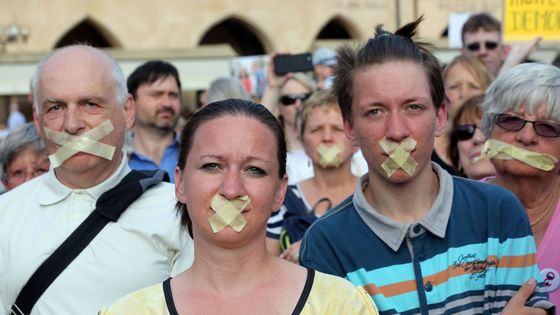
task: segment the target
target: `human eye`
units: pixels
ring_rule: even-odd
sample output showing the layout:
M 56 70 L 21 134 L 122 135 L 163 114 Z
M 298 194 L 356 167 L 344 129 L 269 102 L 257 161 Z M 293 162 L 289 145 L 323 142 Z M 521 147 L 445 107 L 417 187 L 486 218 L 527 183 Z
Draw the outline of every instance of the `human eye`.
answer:
M 13 173 L 12 171 L 10 177 L 14 177 L 17 178 L 22 177 L 26 174 L 25 173 L 23 170 L 19 169 L 18 170 L 14 170 Z
M 407 109 L 411 111 L 415 111 L 414 112 L 423 110 L 426 107 L 420 104 L 413 104 L 415 103 L 408 105 L 408 108 Z
M 253 166 L 251 166 L 247 168 L 246 171 L 248 173 L 252 176 L 257 177 L 263 177 L 267 175 L 267 172 L 263 169 L 259 167 Z
M 204 171 L 213 173 L 218 171 L 222 168 L 221 167 L 218 163 L 210 162 L 209 163 L 205 163 L 199 168 L 202 169 Z
M 381 108 L 373 108 L 368 110 L 367 110 L 365 114 L 367 116 L 376 117 L 381 115 L 382 113 L 382 112 Z
M 49 113 L 54 112 L 60 111 L 62 109 L 62 105 L 59 103 L 50 103 L 47 107 L 45 112 Z

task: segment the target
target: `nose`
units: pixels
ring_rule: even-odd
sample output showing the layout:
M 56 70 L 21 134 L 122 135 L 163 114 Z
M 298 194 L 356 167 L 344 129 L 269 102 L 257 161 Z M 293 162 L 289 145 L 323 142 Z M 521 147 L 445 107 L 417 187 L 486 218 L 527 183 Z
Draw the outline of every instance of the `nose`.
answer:
M 222 196 L 229 200 L 232 200 L 236 198 L 244 196 L 245 192 L 243 186 L 243 181 L 242 176 L 238 170 L 230 169 L 224 173 L 220 187 L 219 192 Z
M 322 134 L 322 141 L 325 142 L 331 142 L 333 139 L 333 130 L 332 132 L 331 128 L 325 128 Z
M 400 142 L 409 136 L 409 131 L 406 122 L 399 112 L 393 112 L 389 114 L 389 118 L 387 122 L 386 131 L 385 137 L 396 142 Z
M 473 136 L 473 140 L 475 144 L 483 144 L 486 139 L 485 135 L 484 135 L 480 129 L 481 128 L 476 128 Z
M 516 137 L 515 137 L 517 141 L 526 146 L 533 145 L 537 143 L 538 141 L 538 136 L 535 131 L 534 128 L 533 124 L 529 123 L 526 123 L 524 127 L 516 133 Z
M 80 133 L 80 132 L 85 126 L 84 121 L 82 115 L 77 108 L 71 107 L 73 106 L 69 106 L 65 113 L 63 126 L 65 131 L 69 134 L 75 135 Z

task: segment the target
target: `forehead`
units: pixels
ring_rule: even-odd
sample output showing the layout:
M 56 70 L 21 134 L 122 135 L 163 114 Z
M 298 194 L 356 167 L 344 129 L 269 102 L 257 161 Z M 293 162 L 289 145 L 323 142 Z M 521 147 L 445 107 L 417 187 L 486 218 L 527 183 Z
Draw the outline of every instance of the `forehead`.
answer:
M 364 105 L 374 102 L 386 103 L 387 102 L 400 102 L 412 98 L 427 98 L 431 102 L 430 88 L 427 75 L 424 69 L 416 63 L 408 61 L 392 61 L 384 63 L 372 65 L 360 71 L 355 74 L 353 90 L 354 96 L 354 100 L 353 104 Z
M 463 63 L 457 63 L 452 65 L 449 69 L 446 74 L 445 80 L 448 81 L 448 80 L 461 79 L 469 79 L 473 80 L 478 81 L 474 74 L 474 70 L 470 68 L 467 64 Z
M 487 31 L 481 28 L 480 27 L 477 31 L 473 32 L 468 32 L 464 34 L 464 40 L 466 44 L 469 43 L 480 41 L 495 41 L 499 42 L 501 38 L 500 32 L 496 31 Z
M 76 51 L 66 53 L 62 53 L 54 56 L 44 65 L 39 82 L 42 97 L 60 98 L 64 100 L 87 96 L 95 96 L 108 98 L 115 95 L 115 84 L 109 64 L 98 55 Z
M 322 122 L 321 118 L 338 118 L 338 116 L 342 122 L 342 116 L 339 108 L 331 105 L 319 105 L 312 108 L 308 115 L 307 120 L 309 124 L 318 123 Z
M 146 81 L 142 83 L 139 87 L 139 89 L 168 89 L 179 90 L 177 82 L 175 78 L 171 75 L 165 75 L 167 76 L 162 76 L 160 77 L 156 80 L 152 82 Z
M 193 147 L 208 149 L 212 150 L 217 149 L 230 149 L 242 151 L 253 154 L 255 151 L 265 151 L 272 148 L 276 151 L 277 142 L 273 131 L 265 124 L 253 117 L 239 115 L 233 116 L 217 117 L 203 123 L 198 127 L 193 136 Z
M 283 86 L 280 92 L 284 94 L 289 93 L 306 93 L 311 92 L 304 85 L 297 81 L 293 79 L 289 79 Z

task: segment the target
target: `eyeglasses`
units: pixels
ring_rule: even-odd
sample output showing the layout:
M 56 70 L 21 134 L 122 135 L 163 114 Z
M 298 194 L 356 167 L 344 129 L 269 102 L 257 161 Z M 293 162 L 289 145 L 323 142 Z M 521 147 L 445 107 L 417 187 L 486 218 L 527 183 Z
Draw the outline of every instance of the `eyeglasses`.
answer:
M 464 124 L 466 125 L 461 125 L 457 126 L 453 129 L 452 134 L 456 137 L 458 141 L 463 141 L 471 139 L 474 135 L 475 132 L 478 127 L 477 125 L 473 124 Z
M 560 137 L 560 124 L 554 122 L 541 120 L 535 121 L 526 120 L 518 116 L 507 114 L 497 114 L 496 124 L 500 127 L 508 131 L 519 131 L 524 128 L 526 123 L 532 123 L 535 131 L 537 135 L 544 137 L 551 138 Z
M 294 94 L 282 95 L 279 100 L 282 105 L 287 106 L 293 105 L 298 99 L 302 102 L 304 102 L 311 95 L 308 93 L 304 93 L 300 94 Z
M 483 42 L 474 42 L 465 46 L 470 51 L 476 51 L 480 50 L 481 46 L 483 43 L 487 51 L 488 50 L 493 50 L 497 48 L 499 44 L 498 42 L 487 41 Z

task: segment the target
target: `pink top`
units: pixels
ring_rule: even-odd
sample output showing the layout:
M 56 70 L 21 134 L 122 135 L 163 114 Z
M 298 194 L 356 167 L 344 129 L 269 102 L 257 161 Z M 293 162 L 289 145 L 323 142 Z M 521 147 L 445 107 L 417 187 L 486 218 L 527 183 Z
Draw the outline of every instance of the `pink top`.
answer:
M 546 292 L 548 292 L 550 301 L 560 307 L 560 245 L 557 243 L 560 242 L 560 200 L 559 200 L 543 238 L 537 249 L 537 262 L 544 282 L 546 286 Z M 495 178 L 494 176 L 490 176 L 479 180 L 483 182 L 492 183 L 489 181 Z
M 537 263 L 541 272 L 542 277 L 547 288 L 547 291 L 550 297 L 550 301 L 559 307 L 560 303 L 560 245 L 558 244 L 560 241 L 560 200 L 557 204 L 550 222 L 542 240 L 537 249 Z

